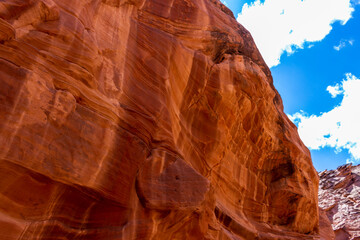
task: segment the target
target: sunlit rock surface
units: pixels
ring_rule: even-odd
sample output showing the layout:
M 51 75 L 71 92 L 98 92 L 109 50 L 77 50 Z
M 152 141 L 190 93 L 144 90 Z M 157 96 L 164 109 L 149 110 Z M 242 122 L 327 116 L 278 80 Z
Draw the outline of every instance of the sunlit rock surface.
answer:
M 319 235 L 317 191 L 318 177 L 312 165 L 309 152 L 300 140 L 296 128 L 284 114 L 281 98 L 274 88 L 271 75 L 248 32 L 237 23 L 231 12 L 217 0 L 2 0 L 0 7 L 0 239 L 241 239 L 317 239 Z
M 324 209 L 335 232 L 335 239 L 338 240 L 348 240 L 346 239 L 356 240 L 360 239 L 360 165 L 354 166 L 349 164 L 340 167 L 336 170 L 324 171 L 319 174 L 320 178 L 319 195 L 319 206 Z

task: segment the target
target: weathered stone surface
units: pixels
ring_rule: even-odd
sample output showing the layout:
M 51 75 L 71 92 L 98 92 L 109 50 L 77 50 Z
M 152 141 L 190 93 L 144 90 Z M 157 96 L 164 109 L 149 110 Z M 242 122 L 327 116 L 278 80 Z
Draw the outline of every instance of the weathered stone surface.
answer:
M 345 240 L 349 239 L 353 240 L 360 239 L 360 165 L 356 166 L 352 166 L 351 163 L 340 167 L 335 170 L 326 170 L 318 174 L 320 175 L 319 197 L 319 206 L 324 209 L 330 221 L 335 232 L 335 240 Z
M 335 234 L 332 228 L 332 227 L 331 223 L 325 211 L 321 208 L 319 208 L 319 226 L 320 230 L 319 235 L 320 233 L 320 239 L 334 240 L 335 238 Z
M 271 75 L 248 32 L 236 22 L 231 12 L 217 0 L 4 0 L 0 4 L 0 239 L 275 239 L 317 239 L 319 235 L 317 194 L 318 176 L 312 165 L 309 152 L 300 140 L 296 128 L 284 114 L 281 98 L 273 86 Z

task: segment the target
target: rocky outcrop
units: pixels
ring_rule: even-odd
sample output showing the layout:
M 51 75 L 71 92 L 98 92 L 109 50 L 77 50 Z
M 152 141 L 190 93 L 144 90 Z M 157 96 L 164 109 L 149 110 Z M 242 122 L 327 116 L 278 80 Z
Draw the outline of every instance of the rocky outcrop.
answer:
M 318 174 L 320 175 L 319 197 L 319 206 L 325 210 L 326 214 L 330 221 L 335 232 L 335 240 L 345 240 L 349 239 L 354 240 L 360 239 L 360 165 L 356 166 L 352 166 L 351 163 L 340 167 L 335 170 L 326 170 Z
M 319 230 L 317 193 L 318 176 L 312 165 L 309 152 L 299 138 L 296 128 L 284 114 L 281 98 L 274 88 L 271 75 L 249 33 L 237 23 L 231 12 L 217 0 L 6 0 L 0 2 L 0 239 L 256 239 L 317 239 Z

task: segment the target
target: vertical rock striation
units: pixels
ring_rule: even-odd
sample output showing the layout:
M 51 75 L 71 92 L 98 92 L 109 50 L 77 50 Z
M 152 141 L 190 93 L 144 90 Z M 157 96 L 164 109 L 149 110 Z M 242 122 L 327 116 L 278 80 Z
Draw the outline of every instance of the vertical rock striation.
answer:
M 271 74 L 248 32 L 237 23 L 231 12 L 217 0 L 3 0 L 0 6 L 0 239 L 275 239 L 317 239 L 319 230 L 317 193 L 318 177 L 312 165 L 309 152 L 299 138 L 296 128 L 284 114 L 281 98 L 273 86 Z
M 360 165 L 356 166 L 352 166 L 351 163 L 340 167 L 335 170 L 325 171 L 319 173 L 320 178 L 319 195 L 319 205 L 325 212 L 335 232 L 335 240 L 355 240 L 360 239 Z

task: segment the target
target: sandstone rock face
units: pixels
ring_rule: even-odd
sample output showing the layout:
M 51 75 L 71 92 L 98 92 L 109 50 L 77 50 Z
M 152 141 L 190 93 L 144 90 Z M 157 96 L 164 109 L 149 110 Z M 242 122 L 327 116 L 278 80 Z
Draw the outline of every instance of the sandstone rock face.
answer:
M 248 32 L 238 24 L 230 11 L 217 0 L 5 0 L 0 2 L 0 239 L 241 239 L 318 239 L 318 176 L 312 165 L 309 152 L 299 138 L 296 128 L 284 114 L 281 98 L 274 88 L 271 75 Z
M 330 221 L 335 232 L 335 240 L 345 240 L 349 239 L 353 240 L 360 239 L 360 165 L 354 166 L 349 164 L 339 167 L 338 169 L 329 171 L 325 170 L 319 174 L 320 178 L 319 195 L 319 206 L 324 209 Z

